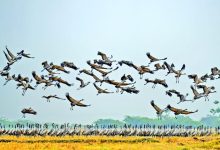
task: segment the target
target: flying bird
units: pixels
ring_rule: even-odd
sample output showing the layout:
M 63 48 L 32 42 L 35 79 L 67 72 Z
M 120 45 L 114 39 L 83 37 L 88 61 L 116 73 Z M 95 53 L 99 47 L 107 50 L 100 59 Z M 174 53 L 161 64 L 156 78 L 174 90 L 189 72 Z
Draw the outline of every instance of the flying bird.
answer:
M 16 60 L 14 60 L 9 56 L 7 55 L 5 51 L 3 51 L 4 54 L 8 62 L 7 63 L 8 66 L 10 66 L 16 62 Z
M 113 93 L 115 92 L 110 92 L 106 90 L 108 89 L 102 89 L 99 87 L 94 83 L 93 84 L 96 89 L 98 93 L 96 94 L 98 95 L 102 93 L 108 94 Z
M 164 64 L 162 65 L 159 63 L 158 63 L 154 65 L 155 69 L 155 70 L 152 71 L 165 70 L 166 68 L 166 66 Z
M 64 84 L 68 86 L 73 86 L 74 85 L 72 82 L 72 84 L 67 81 L 63 80 L 61 77 L 53 76 L 48 78 L 50 79 L 49 80 L 57 82 Z
M 21 114 L 22 113 L 24 118 L 25 118 L 25 114 L 31 114 L 36 115 L 38 113 L 30 107 L 31 108 L 25 108 L 21 110 Z
M 30 54 L 24 53 L 24 50 L 22 50 L 16 54 L 19 56 L 22 56 L 28 58 L 34 58 L 36 57 L 31 57 Z
M 198 112 L 198 110 L 194 111 L 187 111 L 187 109 L 182 110 L 184 109 L 178 109 L 173 107 L 169 105 L 168 104 L 167 109 L 168 109 L 173 112 L 174 112 L 175 116 L 176 119 L 176 116 L 182 114 L 186 115 Z
M 80 87 L 76 89 L 79 90 L 85 87 L 90 84 L 90 82 L 86 82 L 86 84 L 81 78 L 77 77 L 76 76 L 76 80 L 80 81 Z
M 91 63 L 90 59 L 89 61 L 88 59 L 87 64 L 92 68 L 91 72 L 93 69 L 113 69 L 111 67 L 109 68 L 104 67 L 101 65 L 95 63 Z
M 198 89 L 202 88 L 203 90 L 203 94 L 205 98 L 205 101 L 210 99 L 208 98 L 209 94 L 214 93 L 216 93 L 216 91 L 212 91 L 216 89 L 215 88 L 214 86 L 209 87 L 205 85 L 197 85 L 197 88 L 200 88 Z
M 182 75 L 186 75 L 186 73 L 182 73 L 185 69 L 185 64 L 183 64 L 181 69 L 179 70 L 175 70 L 174 68 L 174 64 L 173 67 L 170 68 L 172 69 L 174 74 L 177 74 L 175 75 L 176 81 L 176 83 L 179 83 L 179 79 Z
M 159 120 L 163 118 L 162 117 L 163 112 L 164 112 L 168 109 L 164 108 L 166 109 L 162 109 L 155 104 L 153 99 L 150 104 L 151 104 L 151 105 L 155 110 Z
M 119 63 L 118 64 L 121 66 L 124 64 L 130 67 L 134 67 L 132 66 L 134 65 L 132 61 L 128 61 L 122 60 L 117 62 Z
M 176 104 L 182 103 L 180 102 L 191 101 L 193 100 L 187 100 L 187 96 L 190 95 L 188 93 L 185 95 L 184 95 L 177 91 L 173 89 L 171 90 L 166 91 L 166 94 L 170 96 L 172 96 L 172 94 L 176 94 L 177 96 L 178 98 L 179 96 L 180 101 Z
M 145 85 L 149 83 L 153 83 L 152 89 L 153 88 L 155 88 L 157 84 L 159 84 L 165 87 L 166 89 L 168 86 L 166 82 L 166 80 L 156 79 L 155 80 L 145 79 L 146 82 Z
M 103 82 L 108 83 L 115 86 L 117 89 L 117 93 L 119 89 L 120 88 L 124 86 L 133 85 L 137 82 L 136 81 L 131 83 L 122 82 L 118 82 L 114 80 L 111 80 L 107 78 L 103 80 Z
M 170 66 L 170 64 L 168 64 L 165 60 L 164 65 L 168 71 L 166 75 L 167 76 L 172 73 L 174 73 L 172 67 L 173 69 L 174 65 L 173 62 Z
M 61 63 L 62 68 L 63 67 L 66 67 L 76 70 L 80 69 L 72 62 L 65 61 Z
M 146 66 L 142 66 L 144 65 L 140 66 L 132 65 L 133 68 L 137 70 L 140 76 L 140 79 L 142 79 L 144 74 L 147 73 L 153 74 L 155 73 Z
M 23 82 L 19 82 L 17 85 L 17 89 L 20 87 L 22 87 L 23 92 L 22 95 L 24 96 L 26 92 L 28 89 L 34 90 L 36 89 L 29 84 L 30 83 Z
M 13 61 L 16 61 L 21 59 L 21 57 L 17 57 L 14 55 L 13 54 L 7 47 L 6 45 L 6 48 L 7 52 Z
M 84 100 L 85 99 L 77 100 L 75 99 L 68 94 L 70 93 L 66 93 L 66 97 L 69 101 L 71 104 L 71 108 L 70 108 L 72 111 L 74 106 L 85 107 L 91 106 L 92 105 L 87 105 L 80 102 Z
M 68 74 L 71 72 L 69 71 L 68 71 L 63 67 L 58 65 L 54 65 L 51 61 L 50 66 L 51 66 L 50 69 L 52 70 L 57 69 L 55 70 L 61 71 Z
M 206 96 L 202 93 L 200 93 L 192 86 L 191 85 L 191 89 L 194 95 L 193 100 L 194 98 L 194 102 L 196 99 L 199 99 Z
M 149 65 L 154 62 L 164 60 L 168 59 L 166 58 L 164 58 L 160 59 L 153 56 L 148 52 L 146 54 L 147 56 L 150 60 Z
M 56 95 L 50 95 L 48 96 L 43 96 L 41 97 L 47 99 L 47 102 L 50 102 L 50 99 L 55 98 L 53 99 L 64 100 L 66 99 L 61 98 Z
M 220 78 L 220 71 L 217 67 L 213 67 L 212 69 L 211 67 L 211 72 L 210 76 L 212 80 L 213 80 L 215 76 L 219 76 L 217 77 Z
M 5 79 L 6 80 L 4 84 L 2 85 L 6 85 L 9 81 L 11 81 L 15 79 L 13 77 L 16 75 L 10 76 L 9 72 L 8 72 Z
M 134 86 L 131 87 L 123 87 L 119 88 L 121 89 L 121 93 L 122 95 L 124 91 L 125 92 L 132 94 L 132 93 L 137 94 L 141 91 L 137 90 Z
M 199 78 L 197 74 L 190 74 L 192 75 L 188 75 L 189 80 L 190 79 L 194 79 L 193 80 L 195 84 L 196 85 L 194 85 L 196 89 L 197 86 L 198 85 L 205 82 L 206 80 L 206 78 L 202 78 L 202 77 Z

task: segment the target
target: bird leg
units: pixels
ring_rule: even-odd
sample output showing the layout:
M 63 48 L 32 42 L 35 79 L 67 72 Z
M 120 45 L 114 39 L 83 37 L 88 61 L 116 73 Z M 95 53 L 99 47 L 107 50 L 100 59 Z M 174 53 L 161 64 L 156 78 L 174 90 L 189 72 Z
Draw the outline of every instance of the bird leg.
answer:
M 76 89 L 79 90 L 82 88 L 80 87 L 78 88 Z
M 143 77 L 143 74 L 140 74 L 140 79 L 144 78 Z
M 156 84 L 153 84 L 152 88 L 155 88 L 156 86 Z
M 205 102 L 206 100 L 209 101 L 209 100 L 208 96 L 209 95 L 205 96 Z
M 121 94 L 123 94 L 123 92 L 125 91 L 121 90 Z
M 24 96 L 27 90 L 28 89 L 23 89 L 22 97 L 23 96 Z
M 3 86 L 7 84 L 9 81 L 8 79 L 3 85 Z
M 36 88 L 37 88 L 38 84 L 37 84 L 33 87 Z

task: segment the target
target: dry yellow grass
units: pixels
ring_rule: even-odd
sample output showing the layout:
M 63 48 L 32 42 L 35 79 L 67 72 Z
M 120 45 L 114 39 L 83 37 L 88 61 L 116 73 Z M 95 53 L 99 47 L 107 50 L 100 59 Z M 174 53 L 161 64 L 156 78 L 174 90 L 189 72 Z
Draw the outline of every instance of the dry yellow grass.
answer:
M 65 149 L 72 150 L 142 150 L 140 149 L 149 150 L 182 150 L 193 149 L 197 150 L 208 149 L 213 149 L 220 150 L 220 136 L 196 137 L 166 137 L 162 138 L 156 137 L 122 137 L 118 136 L 114 137 L 98 136 L 75 136 L 53 137 L 48 136 L 44 137 L 34 137 L 22 136 L 18 137 L 14 136 L 0 136 L 0 149 L 3 150 L 7 149 L 14 150 L 34 150 L 38 149 L 43 150 L 47 149 L 58 150 L 67 150 Z

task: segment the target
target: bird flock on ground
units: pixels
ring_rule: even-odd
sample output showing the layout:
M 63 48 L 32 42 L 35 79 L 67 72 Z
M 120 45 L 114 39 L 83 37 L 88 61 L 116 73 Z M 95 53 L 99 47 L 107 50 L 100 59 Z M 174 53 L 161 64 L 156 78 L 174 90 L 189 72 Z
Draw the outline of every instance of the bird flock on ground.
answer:
M 123 126 L 119 126 L 114 124 L 108 125 L 91 125 L 71 124 L 67 123 L 61 125 L 53 123 L 51 125 L 47 123 L 43 124 L 35 123 L 28 123 L 24 124 L 20 123 L 16 123 L 18 124 L 5 126 L 0 124 L 0 135 L 27 136 L 58 136 L 56 137 L 65 136 L 127 136 L 160 136 L 158 137 L 173 136 L 189 137 L 198 136 L 204 136 L 215 135 L 220 134 L 220 126 L 216 127 L 204 126 L 192 127 L 194 126 L 174 125 L 148 125 L 150 124 L 136 125 L 124 124 Z
M 89 60 L 86 62 L 90 68 L 89 70 L 78 67 L 73 62 L 65 61 L 59 64 L 55 64 L 51 62 L 45 61 L 41 63 L 42 67 L 42 71 L 40 72 L 32 71 L 32 77 L 34 78 L 25 77 L 20 74 L 16 75 L 11 75 L 10 71 L 14 63 L 19 61 L 24 58 L 33 59 L 34 57 L 22 50 L 15 55 L 6 47 L 6 51 L 3 52 L 7 60 L 6 66 L 0 71 L 0 75 L 5 79 L 4 87 L 9 81 L 16 81 L 17 89 L 22 88 L 22 95 L 24 96 L 28 90 L 35 90 L 41 85 L 44 90 L 52 86 L 54 86 L 58 88 L 62 88 L 62 86 L 66 86 L 70 87 L 74 86 L 74 83 L 69 82 L 59 76 L 62 74 L 70 74 L 70 70 L 79 72 L 77 78 L 76 76 L 76 81 L 80 82 L 80 86 L 76 89 L 79 90 L 86 88 L 91 83 L 97 91 L 97 95 L 102 94 L 122 93 L 138 94 L 140 91 L 135 87 L 136 83 L 135 79 L 133 78 L 131 74 L 127 74 L 121 75 L 121 80 L 114 80 L 110 78 L 111 73 L 119 69 L 124 66 L 128 67 L 135 70 L 139 75 L 141 80 L 145 81 L 144 85 L 153 84 L 152 88 L 156 88 L 156 85 L 160 85 L 167 89 L 169 87 L 165 79 L 157 79 L 159 78 L 151 79 L 147 78 L 143 79 L 145 74 L 154 74 L 159 71 L 165 71 L 167 72 L 165 76 L 174 75 L 177 84 L 181 83 L 180 82 L 180 77 L 188 74 L 184 73 L 186 65 L 184 63 L 181 68 L 177 69 L 173 63 L 167 63 L 167 57 L 163 58 L 157 58 L 153 56 L 148 52 L 146 55 L 150 62 L 146 65 L 136 65 L 131 61 L 126 60 L 122 60 L 118 61 L 113 59 L 113 56 L 108 57 L 105 53 L 98 51 L 97 55 L 101 57 L 100 59 Z M 209 95 L 216 92 L 214 86 L 210 86 L 210 87 L 205 84 L 207 80 L 215 80 L 220 79 L 220 70 L 216 67 L 211 68 L 211 72 L 201 76 L 196 74 L 189 74 L 188 78 L 193 80 L 193 84 L 190 87 L 194 96 L 191 98 L 186 98 L 190 95 L 188 93 L 184 94 L 174 89 L 165 90 L 165 94 L 169 96 L 177 96 L 179 100 L 178 104 L 183 102 L 190 101 L 194 102 L 196 100 L 203 98 L 208 101 L 209 99 Z M 89 104 L 84 104 L 84 99 L 77 99 L 72 96 L 67 92 L 65 96 L 66 98 L 59 97 L 58 95 L 52 95 L 42 96 L 42 98 L 45 98 L 49 103 L 51 99 L 66 100 L 70 101 L 71 109 L 75 106 L 84 107 L 92 106 Z M 185 109 L 181 109 L 173 107 L 168 104 L 166 108 L 162 109 L 154 103 L 154 99 L 150 103 L 155 110 L 157 115 L 160 120 L 164 111 L 171 110 L 176 116 L 180 114 L 184 114 L 185 115 L 193 113 L 198 112 L 198 110 L 192 111 Z M 30 107 L 31 108 L 25 108 L 21 111 L 25 118 L 25 114 L 32 114 L 36 115 L 38 113 Z M 117 90 L 115 91 L 103 88 L 103 83 L 111 85 Z M 91 77 L 91 81 L 86 81 L 81 77 L 81 73 Z M 45 71 L 47 75 L 42 75 Z

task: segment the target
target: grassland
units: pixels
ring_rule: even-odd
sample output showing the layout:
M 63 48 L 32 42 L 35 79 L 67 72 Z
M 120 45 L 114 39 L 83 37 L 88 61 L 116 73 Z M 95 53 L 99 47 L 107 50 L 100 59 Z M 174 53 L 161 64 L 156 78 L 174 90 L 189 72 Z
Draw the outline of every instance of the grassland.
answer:
M 196 137 L 162 137 L 164 138 L 158 137 L 123 137 L 115 136 L 117 137 L 95 136 L 75 136 L 53 137 L 48 136 L 44 137 L 34 137 L 22 136 L 18 137 L 14 136 L 0 136 L 0 149 L 3 150 L 7 149 L 14 150 L 34 150 L 39 149 L 43 150 L 47 149 L 58 150 L 142 150 L 140 149 L 149 150 L 184 150 L 193 149 L 197 150 L 208 149 L 213 149 L 220 150 L 220 136 Z

